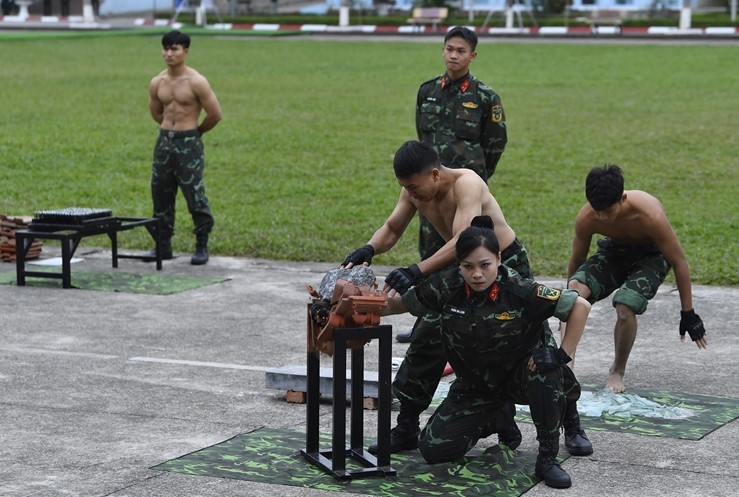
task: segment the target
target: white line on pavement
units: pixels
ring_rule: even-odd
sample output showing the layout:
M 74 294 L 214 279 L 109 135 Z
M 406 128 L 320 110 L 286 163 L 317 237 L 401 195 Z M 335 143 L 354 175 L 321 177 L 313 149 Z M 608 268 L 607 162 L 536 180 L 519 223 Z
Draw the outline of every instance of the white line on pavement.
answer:
M 229 369 L 235 369 L 255 371 L 266 371 L 274 369 L 269 367 L 253 366 L 225 363 L 207 362 L 199 361 L 183 360 L 149 357 L 133 357 L 128 359 L 129 362 L 145 362 L 184 365 L 202 367 L 222 368 Z

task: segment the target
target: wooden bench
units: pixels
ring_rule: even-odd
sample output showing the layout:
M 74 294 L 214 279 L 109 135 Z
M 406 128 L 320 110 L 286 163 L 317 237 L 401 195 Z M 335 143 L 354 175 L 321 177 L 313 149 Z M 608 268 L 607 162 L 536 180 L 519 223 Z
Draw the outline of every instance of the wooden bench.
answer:
M 616 10 L 594 10 L 586 20 L 587 23 L 590 24 L 591 28 L 596 29 L 602 26 L 609 26 L 617 28 L 617 32 L 621 32 L 623 24 L 623 17 L 620 11 Z
M 437 29 L 439 24 L 447 19 L 449 11 L 449 9 L 445 7 L 430 7 L 426 8 L 414 8 L 413 10 L 412 17 L 407 19 L 407 22 L 412 24 L 415 26 L 419 26 L 430 23 L 435 31 Z

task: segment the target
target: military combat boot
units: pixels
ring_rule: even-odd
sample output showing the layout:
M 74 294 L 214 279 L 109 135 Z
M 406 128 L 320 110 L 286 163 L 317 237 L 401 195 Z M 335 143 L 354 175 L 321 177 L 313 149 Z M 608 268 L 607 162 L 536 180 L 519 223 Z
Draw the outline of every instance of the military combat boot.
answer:
M 420 432 L 418 416 L 404 415 L 402 413 L 398 415 L 397 424 L 390 432 L 390 452 L 395 453 L 408 450 L 412 450 L 418 448 L 418 437 Z M 368 447 L 368 451 L 372 454 L 376 455 L 378 450 L 378 446 L 376 442 Z
M 567 472 L 562 468 L 557 460 L 557 456 L 559 448 L 559 434 L 553 436 L 543 437 L 538 437 L 539 443 L 539 455 L 538 453 L 535 469 L 535 475 L 544 481 L 546 485 L 555 488 L 569 488 L 571 485 L 571 479 Z
M 208 242 L 208 233 L 200 233 L 196 235 L 196 249 L 191 259 L 191 265 L 202 265 L 207 263 L 209 259 L 208 248 L 207 246 Z
M 581 426 L 579 416 L 575 402 L 570 402 L 567 406 L 563 420 L 563 424 L 566 450 L 573 456 L 586 456 L 593 453 L 593 447 Z
M 161 256 L 161 260 L 171 260 L 173 257 L 172 247 L 171 242 L 171 238 L 169 238 L 160 240 Z M 156 248 L 150 251 L 146 256 L 156 260 Z

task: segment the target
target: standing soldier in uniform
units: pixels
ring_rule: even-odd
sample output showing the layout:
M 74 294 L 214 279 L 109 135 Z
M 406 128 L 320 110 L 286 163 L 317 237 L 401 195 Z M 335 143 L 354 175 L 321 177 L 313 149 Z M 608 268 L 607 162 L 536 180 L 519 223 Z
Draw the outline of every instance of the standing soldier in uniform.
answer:
M 507 142 L 507 134 L 504 111 L 498 94 L 471 74 L 468 68 L 477 55 L 476 49 L 478 38 L 473 31 L 465 27 L 457 26 L 448 31 L 444 38 L 443 57 L 446 68 L 445 73 L 422 84 L 418 91 L 416 105 L 416 130 L 419 141 L 431 144 L 436 150 L 443 165 L 452 168 L 465 168 L 475 171 L 486 183 L 493 174 Z M 424 216 L 419 214 L 419 254 L 422 260 L 431 256 L 446 243 Z M 404 343 L 409 342 L 412 332 L 397 334 L 397 341 Z
M 221 109 L 216 96 L 206 78 L 194 69 L 187 66 L 185 60 L 189 52 L 190 37 L 178 31 L 172 31 L 162 36 L 162 54 L 167 68 L 151 80 L 149 91 L 149 107 L 152 117 L 161 127 L 154 151 L 151 184 L 154 216 L 161 219 L 162 258 L 172 259 L 171 239 L 174 233 L 175 217 L 175 201 L 178 187 L 182 192 L 193 220 L 196 239 L 196 250 L 190 261 L 195 265 L 205 264 L 208 260 L 208 238 L 214 222 L 206 195 L 203 177 L 205 162 L 202 134 L 212 129 L 221 119 Z M 202 110 L 206 113 L 204 120 L 197 124 Z
M 469 66 L 476 57 L 477 35 L 466 27 L 457 26 L 448 31 L 444 39 L 443 56 L 446 69 L 445 73 L 422 84 L 418 91 L 416 105 L 416 130 L 419 141 L 430 143 L 436 150 L 443 165 L 452 168 L 465 168 L 473 170 L 486 182 L 492 177 L 507 143 L 507 133 L 504 111 L 498 94 L 470 73 Z M 426 258 L 445 243 L 427 222 L 423 221 L 419 248 L 421 259 Z
M 448 271 L 434 274 L 398 298 L 391 298 L 383 314 L 394 314 L 408 311 L 417 316 L 431 312 L 440 314 L 441 339 L 445 353 L 457 376 L 447 396 L 434 413 L 421 433 L 418 445 L 422 456 L 430 463 L 452 462 L 461 458 L 480 440 L 496 430 L 493 421 L 502 407 L 513 402 L 529 405 L 540 446 L 534 473 L 549 486 L 562 489 L 571 486 L 571 478 L 557 462 L 560 429 L 566 422 L 565 407 L 575 404 L 580 395 L 580 386 L 567 365 L 583 332 L 591 305 L 574 291 L 552 289 L 521 276 L 501 263 L 500 247 L 489 216 L 477 216 L 472 221 L 472 225 L 459 234 L 455 247 L 457 265 Z M 546 344 L 544 321 L 553 316 L 569 323 L 568 332 L 559 348 Z M 582 432 L 578 417 L 573 428 Z

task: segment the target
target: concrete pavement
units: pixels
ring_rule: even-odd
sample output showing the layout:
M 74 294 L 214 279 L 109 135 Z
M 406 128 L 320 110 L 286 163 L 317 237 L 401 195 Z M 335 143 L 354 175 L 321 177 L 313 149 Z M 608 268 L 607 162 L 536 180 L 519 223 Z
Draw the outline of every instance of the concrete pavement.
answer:
M 0 456 L 0 496 L 24 497 L 91 496 L 139 497 L 150 496 L 278 496 L 337 497 L 353 494 L 154 471 L 149 467 L 261 427 L 305 431 L 305 405 L 285 403 L 284 392 L 264 388 L 266 369 L 305 362 L 304 306 L 308 299 L 305 284 L 316 284 L 333 265 L 215 257 L 204 267 L 190 266 L 188 253 L 164 263 L 164 273 L 229 277 L 226 282 L 167 296 L 0 285 L 0 410 L 2 445 Z M 599 431 L 589 432 L 596 451 L 591 457 L 568 459 L 563 465 L 574 479 L 572 489 L 555 490 L 538 483 L 526 496 L 735 496 L 739 494 L 739 421 L 735 420 L 697 441 Z M 643 317 L 626 376 L 627 387 L 739 398 L 739 370 L 737 334 L 739 288 L 694 287 L 694 306 L 706 323 L 709 349 L 704 351 L 678 339 L 679 303 L 675 287 L 664 285 Z M 577 355 L 576 374 L 582 383 L 604 385 L 613 354 L 613 310 L 608 300 L 595 305 Z M 72 281 L 76 270 L 112 271 L 109 252 L 81 247 L 76 255 L 85 259 L 72 267 Z M 154 265 L 123 259 L 118 271 L 154 271 Z M 521 423 L 524 439 L 521 449 L 536 450 L 533 426 Z M 398 331 L 407 330 L 414 320 L 408 315 L 386 320 Z M 373 437 L 375 411 L 366 411 L 367 438 Z M 322 432 L 330 433 L 329 404 L 323 406 Z M 373 370 L 376 363 L 375 347 L 368 348 L 366 370 Z M 393 343 L 393 356 L 403 356 L 406 345 Z M 0 273 L 16 271 L 13 264 L 0 262 Z M 564 282 L 540 277 L 540 281 L 560 287 Z M 391 268 L 376 267 L 380 278 Z M 53 248 L 46 247 L 44 257 L 55 255 Z M 479 445 L 495 445 L 495 436 Z

